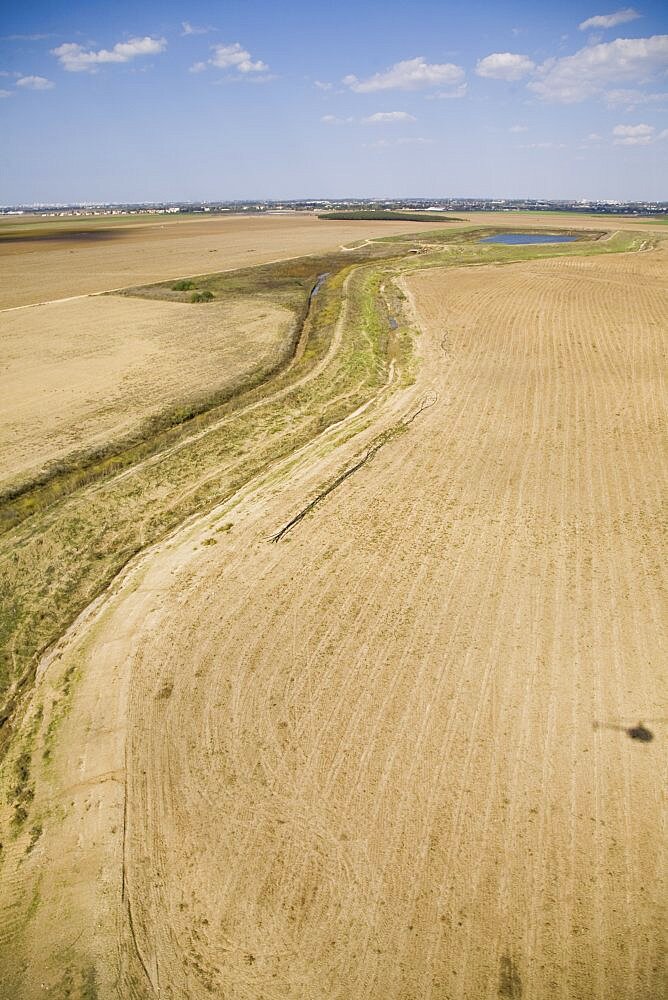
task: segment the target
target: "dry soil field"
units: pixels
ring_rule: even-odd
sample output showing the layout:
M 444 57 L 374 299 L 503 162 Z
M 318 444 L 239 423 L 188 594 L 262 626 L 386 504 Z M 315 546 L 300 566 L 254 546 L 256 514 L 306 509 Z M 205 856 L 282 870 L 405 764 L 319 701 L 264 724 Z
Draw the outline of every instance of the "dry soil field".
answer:
M 120 226 L 114 228 L 108 238 L 6 242 L 0 241 L 0 266 L 4 279 L 0 299 L 0 309 L 208 272 L 240 267 L 337 248 L 364 238 L 423 231 L 425 224 L 397 222 L 322 222 L 314 216 L 301 214 L 289 216 L 243 216 Z
M 425 223 L 393 222 L 323 222 L 311 215 L 297 214 L 282 216 L 234 216 L 115 225 L 106 239 L 98 237 L 40 241 L 0 242 L 0 268 L 4 278 L 0 294 L 0 309 L 207 272 L 240 267 L 275 259 L 329 250 L 361 239 L 424 231 Z M 565 225 L 575 228 L 639 229 L 634 220 L 607 220 L 603 217 L 573 216 L 565 217 L 526 213 L 475 213 L 461 218 L 480 225 L 519 225 L 550 229 Z M 661 232 L 666 226 L 642 226 L 643 232 Z M 462 229 L 462 224 L 450 223 L 445 229 Z M 434 213 L 434 229 L 439 227 L 438 213 Z M 3 225 L 16 223 L 0 220 L 0 238 Z
M 421 364 L 417 382 L 390 395 L 372 426 L 334 452 L 312 447 L 139 556 L 41 664 L 36 686 L 46 722 L 61 698 L 69 701 L 35 799 L 45 819 L 30 851 L 17 862 L 9 844 L 4 872 L 5 988 L 22 997 L 356 1000 L 626 1000 L 664 996 L 661 846 L 667 710 L 659 688 L 666 659 L 663 497 L 666 485 L 665 338 L 668 322 L 666 250 L 418 272 L 404 280 L 415 315 Z M 432 403 L 278 543 L 269 539 L 384 428 Z M 628 736 L 641 719 L 654 738 L 648 743 Z
M 196 305 L 182 303 L 154 302 L 116 296 L 86 297 L 0 313 L 0 340 L 3 356 L 0 378 L 0 488 L 19 481 L 78 450 L 106 444 L 138 429 L 142 422 L 179 402 L 233 386 L 259 369 L 272 368 L 288 345 L 294 317 L 291 311 L 266 302 Z

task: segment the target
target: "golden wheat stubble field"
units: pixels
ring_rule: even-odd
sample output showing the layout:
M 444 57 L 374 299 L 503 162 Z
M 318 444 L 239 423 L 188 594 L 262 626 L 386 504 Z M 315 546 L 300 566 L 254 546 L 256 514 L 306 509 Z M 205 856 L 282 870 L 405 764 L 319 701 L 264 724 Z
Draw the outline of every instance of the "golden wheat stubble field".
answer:
M 664 348 L 668 317 L 666 251 L 417 273 L 405 282 L 421 326 L 419 383 L 404 393 L 409 410 L 424 391 L 437 400 L 277 545 L 268 541 L 338 466 L 331 455 L 304 473 L 196 522 L 148 555 L 118 589 L 77 625 L 41 678 L 76 664 L 81 677 L 54 755 L 54 802 L 61 810 L 41 839 L 39 900 L 28 930 L 23 995 L 55 995 L 66 964 L 105 997 L 352 998 L 604 1000 L 662 996 L 662 782 L 665 772 L 666 709 L 660 688 L 666 656 L 662 500 L 666 482 Z M 642 720 L 654 737 L 649 743 L 631 739 L 625 730 Z M 222 517 L 233 526 L 205 545 Z
M 295 318 L 290 310 L 263 300 L 200 305 L 143 300 L 118 296 L 87 297 L 0 314 L 0 338 L 4 363 L 0 375 L 0 488 L 23 481 L 75 452 L 121 440 L 170 406 L 234 387 L 258 370 L 271 369 L 287 351 Z

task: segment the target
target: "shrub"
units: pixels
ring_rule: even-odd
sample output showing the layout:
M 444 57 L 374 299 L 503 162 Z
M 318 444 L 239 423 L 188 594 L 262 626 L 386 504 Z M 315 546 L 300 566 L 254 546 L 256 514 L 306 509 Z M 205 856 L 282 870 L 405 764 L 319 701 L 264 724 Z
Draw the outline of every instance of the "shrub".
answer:
M 214 297 L 213 293 L 209 290 L 205 290 L 201 291 L 194 291 L 189 300 L 194 303 L 211 301 Z
M 195 287 L 194 282 L 187 280 L 180 280 L 171 286 L 173 291 L 189 291 Z

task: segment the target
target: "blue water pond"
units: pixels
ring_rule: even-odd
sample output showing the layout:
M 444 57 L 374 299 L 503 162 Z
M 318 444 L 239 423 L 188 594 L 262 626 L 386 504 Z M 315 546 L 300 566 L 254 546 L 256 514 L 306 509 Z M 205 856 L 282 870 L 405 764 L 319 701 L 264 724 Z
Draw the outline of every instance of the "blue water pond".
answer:
M 486 243 L 491 243 L 511 245 L 527 244 L 564 243 L 573 242 L 579 238 L 571 235 L 539 234 L 501 233 L 484 238 L 479 242 Z

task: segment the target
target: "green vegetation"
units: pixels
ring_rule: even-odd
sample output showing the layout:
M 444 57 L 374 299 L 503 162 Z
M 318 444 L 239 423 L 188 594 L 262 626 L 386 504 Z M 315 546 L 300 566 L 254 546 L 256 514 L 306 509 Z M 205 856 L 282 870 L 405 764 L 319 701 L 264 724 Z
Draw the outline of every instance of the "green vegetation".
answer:
M 32 769 L 32 761 L 36 735 L 42 723 L 43 717 L 43 706 L 40 704 L 35 711 L 29 724 L 26 728 L 19 744 L 15 748 L 14 758 L 5 760 L 0 768 L 0 776 L 7 801 L 12 808 L 11 819 L 11 835 L 19 835 L 29 816 L 35 794 L 35 790 Z
M 30 830 L 30 834 L 28 844 L 26 848 L 26 853 L 30 853 L 41 836 L 43 831 L 43 826 L 40 820 L 33 824 Z
M 73 664 L 67 668 L 60 682 L 60 694 L 52 706 L 49 722 L 43 735 L 42 750 L 42 758 L 47 764 L 51 760 L 54 739 L 60 724 L 70 710 L 74 684 L 77 673 L 77 665 Z
M 251 278 L 249 272 L 209 279 L 219 288 L 231 284 L 236 295 L 244 285 L 302 304 L 301 327 L 306 323 L 294 363 L 274 372 L 272 379 L 245 388 L 244 394 L 200 415 L 157 436 L 128 451 L 116 467 L 113 460 L 50 481 L 38 491 L 13 501 L 14 527 L 0 540 L 0 556 L 7 559 L 0 595 L 0 623 L 6 638 L 0 669 L 0 692 L 30 683 L 37 657 L 117 574 L 138 551 L 181 523 L 186 517 L 231 495 L 253 476 L 359 406 L 384 379 L 388 361 L 380 354 L 390 343 L 381 340 L 374 305 L 364 301 L 378 286 L 365 287 L 363 279 L 374 265 L 374 251 L 350 263 L 351 254 L 332 258 L 309 258 L 276 266 L 273 275 L 266 266 Z M 338 351 L 325 363 L 343 307 L 342 287 L 349 276 L 349 305 Z M 313 300 L 306 318 L 306 306 L 317 276 L 330 267 L 330 275 Z M 389 262 L 399 259 L 396 250 L 382 250 Z M 9 722 L 0 731 L 0 739 L 8 736 Z M 11 703 L 0 714 L 11 716 Z M 356 317 L 363 311 L 365 320 L 361 325 Z
M 19 755 L 14 763 L 14 782 L 10 792 L 10 800 L 14 810 L 12 822 L 15 828 L 20 828 L 28 817 L 30 806 L 34 797 L 34 785 L 31 779 L 31 754 L 25 749 Z
M 190 302 L 195 303 L 212 301 L 214 298 L 214 294 L 208 288 L 200 291 L 194 291 L 190 297 Z
M 195 286 L 206 296 L 202 300 L 252 297 L 256 300 L 264 298 L 291 310 L 295 315 L 293 331 L 286 350 L 273 367 L 259 369 L 231 388 L 199 396 L 174 405 L 147 420 L 136 432 L 122 440 L 75 453 L 55 463 L 33 479 L 0 495 L 0 534 L 89 483 L 115 475 L 167 447 L 175 444 L 185 435 L 201 429 L 219 416 L 221 407 L 233 408 L 242 404 L 249 392 L 280 372 L 291 361 L 297 346 L 308 308 L 309 298 L 319 277 L 324 274 L 332 275 L 352 262 L 363 262 L 378 256 L 394 259 L 406 251 L 402 248 L 371 247 L 354 254 L 306 257 L 300 259 L 199 278 L 128 289 L 124 294 L 142 297 L 189 301 L 186 291 Z M 0 616 L 0 647 L 3 641 L 3 626 L 8 621 Z M 175 285 L 187 286 L 175 292 Z
M 319 214 L 317 219 L 339 221 L 378 221 L 451 222 L 464 222 L 464 219 L 435 212 L 429 213 L 421 212 L 382 210 L 362 210 L 352 211 L 338 211 Z
M 303 311 L 311 292 L 321 275 L 331 275 L 352 263 L 363 263 L 376 258 L 386 259 L 391 254 L 396 257 L 406 253 L 404 249 L 368 246 L 346 254 L 337 253 L 309 256 L 214 274 L 205 274 L 180 282 L 161 282 L 150 285 L 125 289 L 121 294 L 146 298 L 188 302 L 190 297 L 180 293 L 193 290 L 211 292 L 216 299 L 231 298 L 239 299 L 249 296 L 264 298 L 271 302 L 299 312 Z

